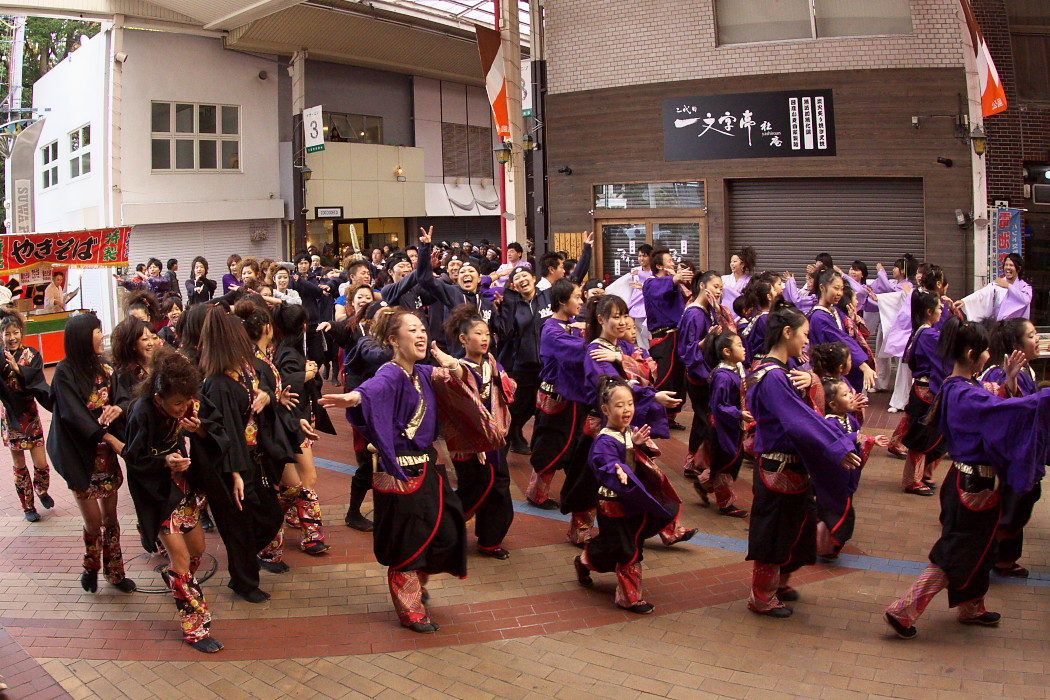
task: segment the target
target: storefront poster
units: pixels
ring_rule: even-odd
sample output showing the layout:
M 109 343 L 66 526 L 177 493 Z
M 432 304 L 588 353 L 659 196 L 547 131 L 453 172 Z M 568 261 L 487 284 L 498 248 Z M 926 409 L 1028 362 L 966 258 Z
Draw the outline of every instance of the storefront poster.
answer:
M 1021 209 L 996 209 L 994 221 L 992 249 L 993 257 L 993 276 L 997 278 L 1003 276 L 1003 265 L 1009 253 L 1022 254 L 1022 246 Z
M 122 266 L 127 265 L 131 227 L 44 234 L 9 234 L 0 236 L 0 273 L 9 274 L 39 265 Z
M 808 90 L 804 91 L 754 93 L 689 97 L 666 99 L 663 104 L 665 161 L 784 157 L 836 156 L 833 98 L 832 90 Z

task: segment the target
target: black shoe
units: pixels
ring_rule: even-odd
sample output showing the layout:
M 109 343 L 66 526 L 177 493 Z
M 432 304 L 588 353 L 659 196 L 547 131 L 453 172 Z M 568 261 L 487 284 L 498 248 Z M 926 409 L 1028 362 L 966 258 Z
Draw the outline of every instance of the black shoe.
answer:
M 124 593 L 131 593 L 136 591 L 137 587 L 134 581 L 126 577 L 119 582 L 120 583 L 113 584 L 115 588 Z
M 205 653 L 215 653 L 223 649 L 224 645 L 220 642 L 212 637 L 208 636 L 196 642 L 189 643 L 190 646 L 198 651 Z
M 309 555 L 316 556 L 323 554 L 331 548 L 330 546 L 322 542 L 315 541 L 309 543 L 302 548 L 305 553 Z
M 508 442 L 508 448 L 510 452 L 523 455 L 531 455 L 531 451 L 529 443 L 525 440 L 523 436 L 519 434 L 511 438 Z
M 618 606 L 620 608 L 633 613 L 645 615 L 650 614 L 654 611 L 655 607 L 654 605 L 644 602 L 640 602 L 631 606 Z
M 981 615 L 973 618 L 961 619 L 960 622 L 964 624 L 978 625 L 993 626 L 998 625 L 1001 619 L 1001 614 L 994 612 L 986 612 Z
M 53 509 L 55 505 L 55 501 L 49 494 L 44 494 L 39 496 L 40 501 L 42 506 L 46 509 Z
M 417 622 L 410 625 L 404 625 L 409 629 L 415 632 L 423 634 L 432 634 L 439 630 L 439 626 L 435 623 L 429 621 L 427 622 Z
M 34 510 L 35 511 L 28 511 L 24 513 L 25 519 L 29 522 L 38 522 L 41 518 L 40 514 Z
M 779 606 L 766 611 L 759 611 L 752 608 L 748 608 L 753 612 L 757 614 L 779 619 L 784 619 L 790 617 L 793 613 L 793 609 L 786 606 Z
M 665 544 L 665 546 L 672 546 L 679 543 L 688 541 L 692 539 L 698 532 L 698 528 L 693 528 L 686 530 L 676 539 L 672 541 Z
M 348 511 L 344 519 L 345 524 L 349 527 L 356 530 L 364 532 L 371 532 L 375 529 L 373 522 L 359 512 Z
M 81 578 L 81 584 L 83 589 L 87 592 L 93 593 L 97 592 L 98 571 L 83 571 Z
M 777 589 L 777 598 L 783 602 L 794 602 L 799 600 L 800 596 L 796 589 L 789 586 L 785 586 Z
M 542 510 L 558 510 L 560 506 L 558 502 L 553 499 L 548 498 L 543 503 L 538 503 L 527 499 L 527 503 Z
M 258 588 L 245 592 L 234 590 L 235 593 L 248 602 L 258 604 L 268 601 L 271 596 L 267 593 Z
M 934 491 L 930 487 L 923 485 L 918 487 L 905 489 L 905 493 L 920 496 L 926 497 L 930 497 L 934 496 Z
M 675 420 L 670 420 L 668 424 L 670 430 L 679 431 L 683 431 L 687 429 L 686 426 L 679 423 Z
M 501 547 L 494 549 L 483 549 L 479 547 L 478 552 L 483 556 L 501 560 L 507 560 L 510 556 L 510 552 L 507 550 Z
M 729 506 L 724 508 L 719 508 L 720 514 L 725 516 L 739 518 L 745 518 L 749 515 L 749 511 L 733 506 Z
M 887 611 L 884 615 L 884 619 L 897 636 L 903 639 L 913 639 L 917 634 L 917 628 L 913 627 L 907 627 Z
M 936 482 L 931 478 L 921 478 L 921 483 L 930 489 L 934 491 L 937 487 Z
M 275 574 L 280 574 L 285 573 L 291 569 L 284 561 L 278 562 L 272 562 L 259 559 L 259 567 L 269 572 Z
M 582 561 L 581 556 L 574 557 L 574 565 L 578 582 L 581 586 L 589 588 L 593 586 L 593 580 L 590 575 L 590 569 Z
M 206 508 L 202 514 L 201 521 L 202 527 L 205 532 L 209 532 L 215 530 L 215 524 L 210 515 L 209 511 Z

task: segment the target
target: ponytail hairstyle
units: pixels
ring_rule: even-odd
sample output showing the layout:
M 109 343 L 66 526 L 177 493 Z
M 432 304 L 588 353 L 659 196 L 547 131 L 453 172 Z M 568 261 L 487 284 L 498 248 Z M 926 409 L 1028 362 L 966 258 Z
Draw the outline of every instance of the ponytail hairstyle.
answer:
M 745 246 L 740 251 L 734 254 L 740 259 L 743 266 L 743 273 L 746 275 L 752 275 L 757 265 L 757 252 L 753 246 Z
M 911 294 L 911 319 L 913 331 L 918 329 L 921 325 L 925 323 L 927 314 L 937 308 L 941 302 L 940 298 L 935 294 L 930 292 L 917 289 Z
M 836 279 L 842 279 L 842 274 L 831 267 L 825 267 L 820 270 L 818 281 L 818 288 L 828 286 Z M 818 290 L 818 296 L 820 293 Z
M 409 315 L 416 315 L 400 307 L 393 307 L 387 306 L 379 309 L 375 316 L 371 331 L 374 339 L 378 345 L 393 352 L 395 345 L 389 341 L 389 337 L 396 337 L 399 333 L 402 325 Z
M 754 278 L 748 284 L 740 298 L 744 298 L 744 307 L 748 310 L 757 310 L 764 311 L 769 309 L 771 305 L 772 284 L 764 279 Z M 763 273 L 763 277 L 767 274 L 768 273 Z
M 1003 358 L 1022 348 L 1024 337 L 1027 332 L 1027 326 L 1031 323 L 1028 319 L 1020 318 L 1012 318 L 995 323 L 990 334 L 990 343 L 991 363 L 999 365 L 1003 363 Z
M 625 301 L 619 296 L 606 294 L 600 297 L 589 300 L 586 306 L 585 318 L 587 327 L 585 331 L 585 340 L 589 342 L 601 336 L 602 328 L 600 317 L 608 318 L 617 312 L 625 316 L 629 316 L 629 310 Z
M 568 303 L 578 286 L 568 278 L 564 277 L 554 282 L 550 289 L 551 303 L 551 311 L 557 313 L 562 307 Z
M 773 304 L 768 318 L 765 342 L 765 352 L 769 353 L 782 339 L 785 328 L 797 329 L 803 326 L 807 321 L 805 314 L 795 305 L 779 297 Z
M 271 315 L 265 307 L 261 306 L 250 299 L 243 298 L 234 305 L 233 314 L 242 320 L 242 324 L 249 339 L 255 344 L 261 338 L 267 325 L 273 326 L 273 321 Z
M 200 358 L 198 351 L 203 324 L 208 311 L 213 307 L 209 304 L 196 304 L 188 308 L 180 317 L 175 329 L 180 342 L 179 350 L 194 362 Z
M 749 310 L 746 304 L 746 300 L 744 296 L 740 294 L 733 302 L 733 311 L 737 317 L 743 318 L 749 314 L 745 313 Z
M 138 291 L 129 295 L 125 303 L 125 311 L 126 315 L 130 315 L 133 310 L 140 310 L 144 311 L 151 322 L 161 317 L 160 307 L 157 299 L 152 293 L 145 291 Z
M 75 387 L 80 399 L 86 401 L 98 377 L 104 377 L 105 373 L 100 356 L 95 353 L 94 344 L 94 330 L 101 327 L 101 322 L 93 312 L 72 316 L 66 326 L 63 339 L 66 358 L 61 362 L 70 369 Z
M 937 295 L 938 284 L 943 288 L 946 284 L 946 278 L 941 267 L 937 265 L 926 263 L 922 272 L 921 287 Z
M 719 363 L 723 361 L 723 354 L 725 350 L 731 348 L 734 340 L 739 334 L 729 330 L 725 330 L 713 338 L 709 337 L 703 347 L 705 361 L 710 368 L 716 368 Z
M 911 253 L 906 253 L 902 258 L 897 261 L 900 268 L 907 279 L 914 279 L 917 272 L 919 264 L 917 259 Z
M 616 375 L 601 375 L 598 380 L 600 405 L 607 406 L 616 390 L 620 388 L 625 388 L 632 392 L 630 384 L 620 376 Z
M 694 299 L 698 298 L 707 284 L 716 278 L 720 278 L 720 274 L 714 270 L 709 270 L 699 274 L 695 275 L 692 282 L 692 294 Z
M 974 356 L 978 356 L 989 348 L 990 342 L 988 331 L 982 323 L 973 321 L 963 321 L 956 316 L 952 316 L 943 326 L 938 350 L 945 361 L 950 362 L 967 361 L 971 351 Z
M 229 372 L 241 372 L 247 366 L 251 365 L 254 355 L 249 339 L 242 324 L 236 321 L 223 308 L 209 305 L 202 329 L 199 349 L 200 357 L 199 364 L 203 374 L 207 378 L 213 377 Z
M 832 256 L 828 252 L 823 252 L 815 256 L 815 262 L 817 262 L 824 266 L 827 269 L 834 269 L 834 264 Z
M 817 294 L 819 296 L 820 281 L 824 273 L 827 268 L 820 261 L 816 262 L 812 272 L 807 272 L 807 285 L 811 293 Z
M 281 304 L 274 309 L 273 316 L 275 334 L 281 338 L 282 344 L 293 344 L 301 350 L 304 335 L 308 319 L 304 307 L 300 305 Z
M 201 381 L 200 372 L 191 361 L 169 346 L 162 346 L 155 351 L 151 364 L 151 369 L 146 380 L 140 383 L 136 391 L 137 398 L 148 400 L 155 395 L 163 399 L 175 395 L 189 398 L 195 396 L 198 392 Z
M 840 374 L 842 369 L 850 359 L 850 350 L 846 343 L 841 341 L 832 342 L 819 344 L 811 347 L 809 351 L 812 369 L 820 377 L 834 377 Z
M 454 307 L 450 312 L 443 326 L 446 340 L 450 345 L 459 346 L 459 336 L 468 334 L 475 324 L 479 323 L 488 326 L 473 304 L 466 303 Z

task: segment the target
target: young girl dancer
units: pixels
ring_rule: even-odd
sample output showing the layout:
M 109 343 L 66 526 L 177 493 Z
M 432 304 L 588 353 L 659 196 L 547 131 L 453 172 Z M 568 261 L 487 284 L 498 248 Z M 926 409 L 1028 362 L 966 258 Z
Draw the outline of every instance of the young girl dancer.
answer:
M 857 393 L 872 389 L 875 381 L 875 370 L 869 365 L 870 355 L 847 331 L 844 314 L 835 306 L 843 295 L 844 284 L 841 273 L 829 269 L 820 274 L 820 298 L 810 315 L 811 331 L 811 341 L 814 345 L 824 343 L 839 341 L 845 342 L 850 347 L 852 368 L 846 378 Z
M 730 311 L 719 304 L 722 294 L 722 279 L 715 271 L 708 271 L 694 278 L 693 285 L 693 299 L 684 311 L 680 327 L 679 353 L 686 370 L 686 387 L 694 413 L 694 417 L 690 433 L 684 473 L 687 478 L 696 479 L 699 473 L 709 467 L 712 431 L 711 427 L 709 374 L 712 368 L 707 365 L 704 354 L 704 347 L 710 335 L 723 330 L 737 330 Z
M 11 311 L 0 314 L 0 331 L 3 337 L 5 361 L 0 364 L 0 406 L 4 445 L 10 450 L 14 467 L 15 485 L 27 522 L 35 522 L 41 519 L 34 502 L 34 487 L 44 509 L 54 508 L 54 500 L 48 493 L 50 482 L 50 472 L 38 404 L 51 411 L 49 389 L 45 376 L 42 356 L 37 349 L 22 345 L 25 323 L 20 313 Z M 25 450 L 30 452 L 34 472 L 31 478 L 25 459 Z
M 375 506 L 374 515 L 374 552 L 379 563 L 388 567 L 388 583 L 392 600 L 401 624 L 418 633 L 433 633 L 440 627 L 430 619 L 425 604 L 429 596 L 425 589 L 429 576 L 440 573 L 466 577 L 466 530 L 461 503 L 450 486 L 443 466 L 438 463 L 434 443 L 438 436 L 438 388 L 469 397 L 471 392 L 463 380 L 467 370 L 457 361 L 432 344 L 432 355 L 441 363 L 440 367 L 418 364 L 427 356 L 427 332 L 420 317 L 401 308 L 378 318 L 372 333 L 394 352 L 394 360 L 382 366 L 373 377 L 348 394 L 323 396 L 322 406 L 350 408 L 353 422 L 375 449 L 377 468 L 373 476 Z M 487 451 L 499 443 L 495 439 L 483 447 Z M 480 421 L 480 410 L 467 418 Z
M 274 323 L 283 337 L 276 350 L 273 360 L 285 381 L 298 396 L 297 415 L 304 436 L 295 459 L 296 480 L 282 480 L 281 500 L 287 511 L 294 509 L 294 514 L 289 519 L 289 525 L 302 529 L 301 549 L 308 554 L 319 555 L 331 548 L 325 542 L 320 504 L 316 492 L 317 472 L 311 447 L 317 437 L 315 426 L 321 431 L 331 434 L 335 432 L 327 413 L 318 403 L 321 384 L 317 363 L 306 358 L 307 313 L 303 306 L 283 305 L 274 309 Z
M 765 342 L 766 326 L 771 306 L 776 295 L 770 283 L 755 278 L 748 286 L 744 293 L 745 307 L 750 310 L 751 316 L 750 320 L 746 327 L 739 331 L 745 352 L 745 367 L 749 367 L 765 356 Z
M 266 481 L 259 461 L 257 411 L 261 409 L 264 394 L 252 366 L 253 353 L 245 329 L 220 307 L 212 307 L 207 312 L 201 335 L 199 365 L 205 378 L 201 390 L 203 419 L 214 422 L 225 438 L 222 445 L 191 435 L 191 452 L 195 455 L 202 451 L 207 468 L 202 470 L 201 480 L 214 518 L 226 547 L 231 578 L 227 586 L 248 602 L 262 603 L 271 597 L 259 588 L 260 565 L 257 555 L 272 543 L 281 527 L 283 514 L 273 489 Z M 209 435 L 216 435 L 209 427 Z
M 112 402 L 111 368 L 102 362 L 103 340 L 101 324 L 95 315 L 88 313 L 72 317 L 67 324 L 64 336 L 65 359 L 58 364 L 51 384 L 52 420 L 47 441 L 47 451 L 57 471 L 65 480 L 74 494 L 84 520 L 85 551 L 81 584 L 85 591 L 96 592 L 99 569 L 104 565 L 106 580 L 124 593 L 136 590 L 135 583 L 126 577 L 120 544 L 120 530 L 116 512 L 119 488 L 124 479 L 116 456 L 124 449 L 124 442 L 107 428 L 122 412 Z
M 940 300 L 935 294 L 917 291 L 911 295 L 911 308 L 915 330 L 905 350 L 903 360 L 911 370 L 913 381 L 907 408 L 908 426 L 902 442 L 907 451 L 902 476 L 902 487 L 906 493 L 928 497 L 933 495 L 935 486 L 933 475 L 936 465 L 946 452 L 946 443 L 938 425 L 922 421 L 940 389 L 947 370 L 938 347 L 941 333 L 936 327 L 941 318 L 942 308 Z
M 200 585 L 195 577 L 205 545 L 200 516 L 206 500 L 197 482 L 201 463 L 188 457 L 183 431 L 207 438 L 207 427 L 197 414 L 195 397 L 200 385 L 199 373 L 189 361 L 171 348 L 160 348 L 155 355 L 151 371 L 132 406 L 127 428 L 127 443 L 123 455 L 128 468 L 129 487 L 144 540 L 154 552 L 158 538 L 168 555 L 169 565 L 163 575 L 172 592 L 186 643 L 199 651 L 213 653 L 223 649 L 222 643 L 210 636 L 211 614 Z
M 981 372 L 988 359 L 988 333 L 981 324 L 952 318 L 944 325 L 939 345 L 947 362 L 954 362 L 953 372 L 945 381 L 931 414 L 925 419 L 938 424 L 954 461 L 940 489 L 942 534 L 929 553 L 930 564 L 907 592 L 887 608 L 884 619 L 897 635 L 908 640 L 917 636 L 915 624 L 934 596 L 947 587 L 950 607 L 957 608 L 959 621 L 966 624 L 996 625 L 1002 615 L 985 610 L 984 600 L 995 555 L 996 532 L 1002 509 L 1000 486 L 1005 483 L 1018 494 L 1027 494 L 1045 473 L 1045 466 L 1050 460 L 1050 393 L 1045 390 L 1031 396 L 1005 399 L 994 395 L 973 377 Z M 1021 370 L 1021 358 L 1015 358 L 1006 367 L 1009 381 Z
M 707 348 L 708 364 L 714 368 L 709 377 L 711 391 L 710 406 L 715 436 L 711 443 L 711 456 L 710 467 L 703 472 L 694 486 L 705 505 L 709 502 L 709 495 L 714 493 L 720 513 L 728 517 L 745 518 L 749 512 L 734 505 L 733 483 L 737 480 L 744 455 L 743 444 L 743 431 L 746 425 L 753 421 L 751 413 L 743 408 L 741 369 L 745 354 L 744 346 L 739 335 L 728 330 L 720 333 L 710 341 Z
M 858 467 L 850 472 L 849 493 L 844 512 L 826 506 L 818 499 L 817 505 L 817 553 L 827 561 L 836 559 L 847 541 L 852 537 L 856 518 L 853 506 L 853 495 L 859 485 L 861 470 L 875 445 L 885 447 L 889 441 L 888 436 L 859 436 L 860 423 L 853 413 L 853 392 L 848 382 L 839 377 L 822 380 L 825 397 L 824 415 L 827 422 L 836 430 L 849 437 L 856 444 L 855 451 L 861 461 Z
M 981 377 L 982 382 L 997 384 L 1001 396 L 1010 397 L 1031 396 L 1039 390 L 1030 363 L 1039 357 L 1039 336 L 1034 325 L 1025 318 L 1012 318 L 998 323 L 991 336 L 991 358 L 996 361 Z M 1034 506 L 1041 496 L 1041 484 L 1038 480 L 1031 490 L 1020 496 L 1007 484 L 1002 485 L 1002 513 L 997 529 L 998 551 L 994 571 L 1001 576 L 1027 578 L 1030 572 L 1018 563 L 1023 551 L 1024 529 L 1031 517 Z M 1020 364 L 1020 371 L 1011 379 L 1007 374 L 1008 359 L 1011 355 L 1014 359 L 1014 364 Z
M 501 560 L 509 558 L 510 552 L 502 545 L 514 518 L 513 502 L 510 491 L 510 474 L 503 451 L 498 449 L 482 453 L 450 453 L 458 482 L 457 494 L 462 504 L 466 520 L 474 517 L 479 554 Z M 501 436 L 505 439 L 510 420 L 509 405 L 513 403 L 516 385 L 489 351 L 491 340 L 489 326 L 473 304 L 465 304 L 453 308 L 446 319 L 444 336 L 451 344 L 454 340 L 466 355 L 461 362 L 472 373 L 484 406 L 489 412 Z
M 788 361 L 801 356 L 808 342 L 809 323 L 801 311 L 789 303 L 777 301 L 769 317 L 766 360 L 748 377 L 747 404 L 757 422 L 755 450 L 758 455 L 754 474 L 754 498 L 752 506 L 747 559 L 755 562 L 749 608 L 754 612 L 775 617 L 789 617 L 793 611 L 781 602 L 798 600 L 798 593 L 787 584 L 790 573 L 807 564 L 816 563 L 816 504 L 814 494 L 830 507 L 845 510 L 851 471 L 860 465 L 853 441 L 836 431 L 804 403 L 789 373 Z
M 667 478 L 650 461 L 658 452 L 649 438 L 648 425 L 633 429 L 631 423 L 634 416 L 634 391 L 621 377 L 609 377 L 602 384 L 600 399 L 607 426 L 601 430 L 590 448 L 588 464 L 597 482 L 599 534 L 587 543 L 583 553 L 573 560 L 579 584 L 588 588 L 594 584 L 590 571 L 605 572 L 615 571 L 617 576 L 616 606 L 641 615 L 652 613 L 655 606 L 645 601 L 642 593 L 641 570 L 644 540 L 663 530 L 674 518 L 681 505 L 668 498 L 663 488 Z
M 668 391 L 656 392 L 649 384 L 644 363 L 637 356 L 638 350 L 625 339 L 627 323 L 630 318 L 628 304 L 618 296 L 608 295 L 588 301 L 586 338 L 589 342 L 584 361 L 584 380 L 589 404 L 596 410 L 601 411 L 600 394 L 606 378 L 618 376 L 628 382 L 634 394 L 634 411 L 633 422 L 636 426 L 649 425 L 652 437 L 667 439 L 671 436 L 667 423 L 667 409 L 676 407 L 680 402 Z M 686 528 L 680 524 L 681 499 L 669 481 L 664 489 L 668 500 L 677 504 L 673 509 L 675 517 L 659 534 L 664 544 L 668 546 L 691 539 L 698 530 Z

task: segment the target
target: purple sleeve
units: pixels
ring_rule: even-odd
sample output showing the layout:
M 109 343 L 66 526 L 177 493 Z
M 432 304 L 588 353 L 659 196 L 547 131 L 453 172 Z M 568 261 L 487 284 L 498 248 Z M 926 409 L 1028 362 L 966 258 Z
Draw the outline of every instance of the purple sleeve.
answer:
M 852 336 L 844 330 L 840 330 L 834 320 L 828 313 L 817 309 L 810 317 L 810 346 L 819 344 L 840 341 L 846 343 L 850 350 L 853 368 L 857 368 L 869 359 L 868 354 Z M 832 309 L 830 313 L 839 313 L 837 309 Z
M 584 351 L 583 365 L 584 371 L 583 393 L 586 398 L 585 404 L 592 407 L 598 407 L 599 386 L 604 376 L 623 376 L 614 363 L 598 361 L 591 357 L 591 352 L 597 345 L 592 344 L 587 346 Z
M 667 518 L 668 512 L 646 489 L 641 481 L 626 464 L 626 447 L 612 436 L 606 435 L 598 435 L 592 444 L 588 459 L 588 463 L 600 486 L 604 486 L 617 494 L 631 509 L 650 513 L 662 518 Z M 621 482 L 615 470 L 618 465 L 627 475 L 627 485 Z
M 679 344 L 678 349 L 679 355 L 691 374 L 700 379 L 706 378 L 710 371 L 705 360 L 701 344 L 706 337 L 710 328 L 710 321 L 705 312 L 700 307 L 690 306 L 684 313 L 679 328 Z
M 1007 288 L 1005 297 L 1001 303 L 997 313 L 997 319 L 1002 320 L 1013 318 L 1029 318 L 1033 292 L 1031 285 L 1019 279 Z
M 883 269 L 878 271 L 876 279 L 872 283 L 872 289 L 876 294 L 887 293 L 898 291 L 899 286 L 898 282 L 889 280 L 888 276 L 885 270 Z
M 722 449 L 730 453 L 737 451 L 741 434 L 740 422 L 741 416 L 739 386 L 735 384 L 725 371 L 715 371 L 711 378 L 711 389 L 710 406 L 715 426 L 717 438 Z
M 374 377 L 361 384 L 357 389 L 362 395 L 362 401 L 359 406 L 348 410 L 353 426 L 364 433 L 367 439 L 378 451 L 380 469 L 402 481 L 407 481 L 407 476 L 397 463 L 394 407 L 396 403 L 397 388 L 394 378 L 381 370 Z

